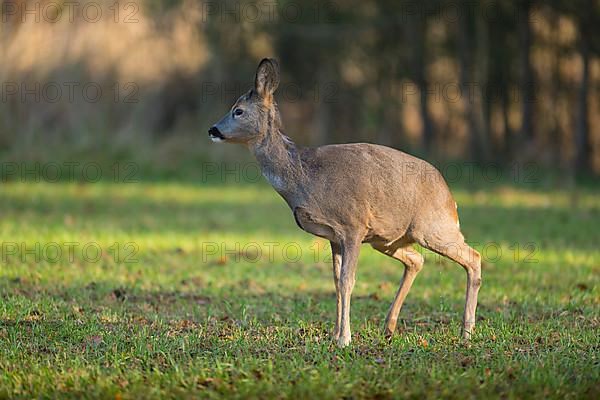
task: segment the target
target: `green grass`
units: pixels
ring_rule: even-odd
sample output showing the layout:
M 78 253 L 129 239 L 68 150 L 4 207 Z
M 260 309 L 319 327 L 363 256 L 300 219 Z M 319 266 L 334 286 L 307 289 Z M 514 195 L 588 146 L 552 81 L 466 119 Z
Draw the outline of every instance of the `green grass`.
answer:
M 2 183 L 0 230 L 2 239 L 0 281 L 0 397 L 179 398 L 253 397 L 396 398 L 598 398 L 600 394 L 600 189 L 580 189 L 576 199 L 565 192 L 496 186 L 488 191 L 455 190 L 465 237 L 485 256 L 476 333 L 468 345 L 459 339 L 466 276 L 459 266 L 429 253 L 403 309 L 398 334 L 388 342 L 382 334 L 383 321 L 402 274 L 402 264 L 363 246 L 352 308 L 353 345 L 346 349 L 337 349 L 330 338 L 334 313 L 334 291 L 326 243 L 299 230 L 282 199 L 265 185 L 207 185 L 187 183 L 88 184 Z

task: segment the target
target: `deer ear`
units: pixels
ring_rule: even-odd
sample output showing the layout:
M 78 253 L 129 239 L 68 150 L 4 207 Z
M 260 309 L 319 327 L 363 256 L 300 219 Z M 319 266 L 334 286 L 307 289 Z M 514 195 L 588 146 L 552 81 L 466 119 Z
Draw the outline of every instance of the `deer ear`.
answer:
M 270 98 L 277 88 L 280 81 L 278 62 L 274 59 L 270 58 L 265 58 L 260 62 L 256 72 L 255 85 L 255 89 L 260 96 L 264 98 Z

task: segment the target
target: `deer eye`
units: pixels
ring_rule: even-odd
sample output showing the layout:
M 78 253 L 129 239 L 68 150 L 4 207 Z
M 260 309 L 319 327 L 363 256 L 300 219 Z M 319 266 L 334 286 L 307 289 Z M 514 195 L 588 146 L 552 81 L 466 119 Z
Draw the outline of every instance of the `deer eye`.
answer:
M 240 108 L 236 108 L 234 111 L 234 116 L 240 116 L 245 112 Z

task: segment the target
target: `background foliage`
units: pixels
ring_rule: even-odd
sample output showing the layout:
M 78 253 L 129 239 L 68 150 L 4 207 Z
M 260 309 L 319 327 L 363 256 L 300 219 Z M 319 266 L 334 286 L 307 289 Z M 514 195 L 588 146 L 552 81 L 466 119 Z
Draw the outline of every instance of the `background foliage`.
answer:
M 315 145 L 333 142 L 370 141 L 396 146 L 440 160 L 461 159 L 484 162 L 532 161 L 556 169 L 600 172 L 599 51 L 597 39 L 600 22 L 598 3 L 592 0 L 456 1 L 353 1 L 178 1 L 156 0 L 144 2 L 81 1 L 74 6 L 68 2 L 3 0 L 0 42 L 0 80 L 4 81 L 0 122 L 0 152 L 10 159 L 44 159 L 49 148 L 75 153 L 135 158 L 162 165 L 207 152 L 206 130 L 252 83 L 256 64 L 265 55 L 280 58 L 284 79 L 278 96 L 288 133 L 300 143 Z M 70 97 L 68 87 L 78 84 Z M 98 87 L 103 94 L 93 95 Z

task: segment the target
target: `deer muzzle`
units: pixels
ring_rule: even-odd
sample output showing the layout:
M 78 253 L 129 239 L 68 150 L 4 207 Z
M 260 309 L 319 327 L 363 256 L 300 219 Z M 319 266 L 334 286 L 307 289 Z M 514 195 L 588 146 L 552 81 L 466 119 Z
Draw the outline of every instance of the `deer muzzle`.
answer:
M 225 140 L 225 138 L 216 126 L 212 126 L 208 131 L 209 136 L 213 142 L 220 142 Z

